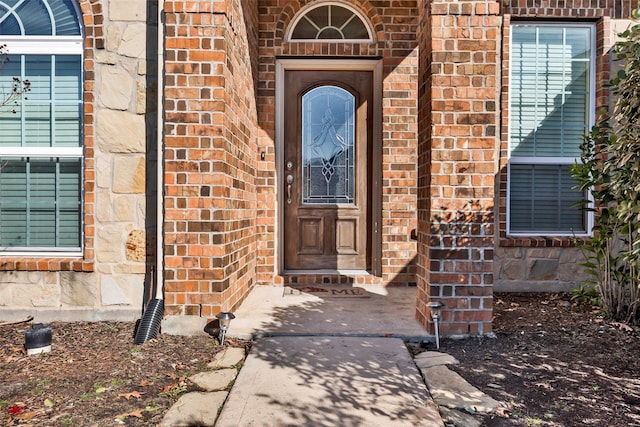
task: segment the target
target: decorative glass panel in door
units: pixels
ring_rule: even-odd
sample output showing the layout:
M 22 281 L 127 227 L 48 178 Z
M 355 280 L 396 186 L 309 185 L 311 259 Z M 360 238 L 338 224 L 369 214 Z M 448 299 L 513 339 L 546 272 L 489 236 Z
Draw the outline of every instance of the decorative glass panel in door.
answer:
M 304 204 L 354 204 L 354 130 L 355 98 L 352 94 L 341 88 L 333 86 L 320 86 L 306 93 L 302 99 L 302 154 L 303 158 L 302 179 L 302 198 Z

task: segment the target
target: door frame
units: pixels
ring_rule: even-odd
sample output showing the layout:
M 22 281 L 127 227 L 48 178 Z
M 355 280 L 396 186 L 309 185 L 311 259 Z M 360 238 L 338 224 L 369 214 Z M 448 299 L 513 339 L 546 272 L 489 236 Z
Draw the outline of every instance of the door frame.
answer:
M 284 90 L 284 80 L 286 71 L 304 70 L 317 71 L 329 70 L 336 71 L 371 71 L 373 82 L 372 155 L 372 164 L 367 166 L 372 168 L 372 182 L 367 184 L 372 188 L 378 188 L 379 191 L 371 192 L 371 223 L 368 231 L 371 235 L 371 271 L 367 272 L 376 276 L 381 276 L 382 264 L 381 260 L 382 244 L 381 234 L 382 206 L 382 95 L 382 59 L 316 59 L 303 58 L 299 59 L 276 59 L 275 92 L 275 126 L 276 202 L 277 223 L 276 242 L 276 259 L 275 266 L 277 274 L 290 273 L 284 270 L 284 245 L 282 244 L 284 237 L 284 196 L 283 192 L 284 184 Z M 322 273 L 338 273 L 338 271 L 331 271 L 321 270 Z M 308 273 L 317 271 L 304 271 Z

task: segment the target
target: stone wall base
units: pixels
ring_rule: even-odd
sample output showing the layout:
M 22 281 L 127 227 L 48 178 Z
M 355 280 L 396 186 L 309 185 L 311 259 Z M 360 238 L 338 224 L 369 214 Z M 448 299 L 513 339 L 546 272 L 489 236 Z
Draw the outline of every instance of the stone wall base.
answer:
M 0 322 L 22 320 L 32 315 L 34 318 L 33 322 L 40 323 L 63 322 L 71 322 L 86 321 L 91 322 L 108 321 L 131 322 L 141 318 L 141 310 L 138 308 L 127 307 L 106 309 L 98 309 L 89 307 L 77 308 L 72 308 L 66 307 L 63 309 L 41 308 L 0 308 Z
M 191 315 L 170 315 L 164 317 L 161 326 L 161 332 L 170 335 L 174 335 L 191 336 L 201 334 L 206 334 L 204 328 L 210 319 L 203 317 Z
M 537 292 L 553 293 L 562 292 L 570 292 L 578 287 L 579 283 L 568 282 L 548 281 L 497 281 L 494 285 L 494 292 L 522 293 Z

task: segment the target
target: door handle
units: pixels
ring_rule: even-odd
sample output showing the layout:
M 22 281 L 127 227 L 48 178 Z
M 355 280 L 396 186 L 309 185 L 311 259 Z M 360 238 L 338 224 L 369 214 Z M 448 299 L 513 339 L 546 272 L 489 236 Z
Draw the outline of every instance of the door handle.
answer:
M 291 204 L 292 197 L 291 195 L 294 178 L 292 174 L 288 174 L 286 179 L 287 183 L 287 203 L 290 204 Z

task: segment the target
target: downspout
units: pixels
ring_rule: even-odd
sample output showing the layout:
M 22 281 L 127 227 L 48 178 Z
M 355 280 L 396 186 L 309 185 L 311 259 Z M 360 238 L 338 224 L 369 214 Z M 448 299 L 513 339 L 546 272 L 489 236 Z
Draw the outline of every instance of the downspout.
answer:
M 157 93 L 156 156 L 157 169 L 156 210 L 156 254 L 155 283 L 155 295 L 148 303 L 135 333 L 134 342 L 137 345 L 143 344 L 149 340 L 156 337 L 159 331 L 164 314 L 164 251 L 163 226 L 164 222 L 163 207 L 164 184 L 163 175 L 163 129 L 163 112 L 164 58 L 163 51 L 164 45 L 163 0 L 158 0 L 157 45 Z
M 157 137 L 157 201 L 156 212 L 157 216 L 156 223 L 156 240 L 157 244 L 156 251 L 156 275 L 155 279 L 156 291 L 156 299 L 163 299 L 164 295 L 164 212 L 164 171 L 163 148 L 164 124 L 164 21 L 163 17 L 164 7 L 164 0 L 158 0 L 157 33 L 157 127 L 156 131 Z

